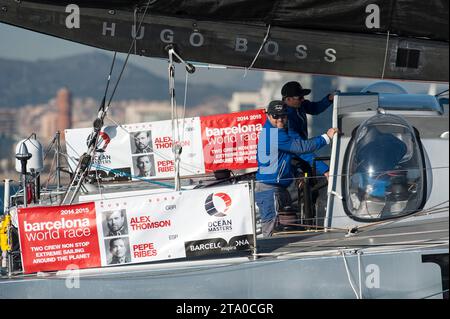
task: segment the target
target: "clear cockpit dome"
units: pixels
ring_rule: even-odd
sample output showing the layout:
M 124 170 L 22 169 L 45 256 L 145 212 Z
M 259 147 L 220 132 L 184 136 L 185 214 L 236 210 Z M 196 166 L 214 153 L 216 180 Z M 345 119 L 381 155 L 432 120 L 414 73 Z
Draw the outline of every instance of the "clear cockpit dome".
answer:
M 424 197 L 425 174 L 423 158 L 419 142 L 413 129 L 403 118 L 393 115 L 379 114 L 363 122 L 356 132 L 349 145 L 347 157 L 347 169 L 344 177 L 344 193 L 346 200 L 346 211 L 352 218 L 364 220 L 380 220 L 409 214 L 417 210 L 420 206 Z

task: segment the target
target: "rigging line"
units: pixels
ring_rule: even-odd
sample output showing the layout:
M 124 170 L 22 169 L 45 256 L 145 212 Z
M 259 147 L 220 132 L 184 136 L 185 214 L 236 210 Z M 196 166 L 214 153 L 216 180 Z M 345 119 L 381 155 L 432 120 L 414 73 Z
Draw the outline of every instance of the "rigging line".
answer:
M 171 127 L 172 133 L 172 147 L 176 146 L 175 145 L 175 112 L 176 108 L 175 87 L 174 78 L 175 76 L 174 71 L 175 73 L 175 68 L 173 58 L 173 53 L 170 49 L 169 51 L 169 55 L 168 76 L 169 88 L 169 92 L 171 107 Z M 175 158 L 175 153 L 174 156 Z
M 356 297 L 356 299 L 360 299 L 360 298 L 354 286 L 347 263 L 345 256 L 345 255 L 344 251 L 341 251 L 344 262 L 345 267 L 347 275 L 348 280 L 354 293 Z
M 186 72 L 189 72 L 188 66 L 192 71 L 194 71 L 189 63 L 184 62 L 182 58 L 176 53 L 173 47 L 170 47 L 168 50 L 169 61 L 168 72 L 170 102 L 171 104 L 171 118 L 172 140 L 172 150 L 174 157 L 174 177 L 175 189 L 176 191 L 180 190 L 180 157 L 182 150 L 182 146 L 180 142 L 180 125 L 178 115 L 178 111 L 175 94 L 175 73 L 174 56 L 184 63 L 186 66 Z M 178 141 L 175 140 L 176 135 L 178 135 Z
M 336 248 L 336 249 L 345 245 L 345 247 L 362 247 L 367 248 L 374 247 L 397 246 L 415 246 L 419 247 L 421 246 L 432 247 L 438 245 L 448 245 L 448 237 L 441 237 L 433 239 L 414 240 L 402 241 L 393 241 L 375 244 L 361 243 L 350 243 L 352 242 L 365 239 L 369 239 L 383 237 L 387 237 L 382 235 L 378 236 L 376 235 L 374 236 L 362 236 L 358 238 L 354 237 L 338 237 L 330 239 L 311 240 L 311 241 L 293 243 L 288 245 L 287 247 L 295 247 L 302 248 L 301 250 L 290 252 L 286 254 L 295 253 L 302 253 L 307 249 L 311 250 L 315 248 L 326 247 L 332 247 Z M 397 234 L 393 234 L 388 237 L 395 237 Z M 281 253 L 278 255 L 282 256 L 287 253 Z M 416 232 L 417 236 L 421 234 L 420 232 Z M 441 241 L 436 244 L 436 240 Z M 427 232 L 422 232 L 424 235 Z M 339 246 L 332 246 L 336 244 Z M 407 233 L 402 235 L 408 235 Z M 316 245 L 310 245 L 316 243 Z
M 56 162 L 56 154 L 55 154 L 52 161 L 50 169 L 50 173 L 53 169 L 53 167 Z M 49 173 L 48 179 L 47 179 L 45 187 L 48 188 L 48 187 L 50 180 L 51 176 Z
M 146 183 L 154 184 L 166 187 L 167 188 L 173 188 L 173 185 L 168 184 L 160 182 L 154 181 L 134 175 L 125 173 L 116 169 L 112 169 L 101 165 L 99 164 L 94 164 L 94 168 L 99 168 L 108 172 L 119 173 L 124 176 L 130 177 L 135 179 L 139 179 L 141 181 L 148 182 Z
M 132 134 L 121 124 L 116 121 L 112 118 L 108 116 L 107 117 L 108 119 L 123 130 L 128 134 Z M 422 170 L 434 170 L 447 169 L 450 167 L 446 166 L 436 166 L 438 167 L 425 168 Z M 200 169 L 200 167 L 185 163 L 184 169 L 188 170 L 187 167 L 191 167 L 191 169 Z M 332 174 L 334 175 L 330 175 L 330 177 L 346 177 L 352 175 L 350 174 Z M 70 148 L 73 152 L 79 156 L 81 156 L 80 154 L 76 152 L 75 148 L 69 143 L 66 142 L 66 146 L 70 147 Z M 154 149 L 154 153 L 155 153 L 162 157 L 166 159 L 170 159 L 170 158 L 155 150 Z M 315 176 L 313 177 L 307 177 L 310 179 L 314 179 L 321 180 L 325 178 L 324 176 Z M 70 158 L 67 154 L 61 153 L 60 154 L 66 157 L 70 160 L 74 162 L 77 162 L 72 158 Z M 410 170 L 408 170 L 390 170 L 390 172 L 406 172 Z M 285 178 L 287 179 L 282 179 L 285 180 L 296 180 L 300 178 Z M 449 201 L 448 200 L 438 204 L 442 205 Z
M 137 43 L 136 39 L 137 35 L 136 23 L 137 19 L 137 6 L 135 6 L 134 12 L 133 16 L 134 20 L 133 24 L 134 32 L 133 36 L 134 40 L 134 54 L 137 55 Z
M 44 162 L 50 152 L 51 149 L 56 140 L 56 137 L 55 137 L 48 147 L 45 153 L 44 152 L 43 160 Z M 32 181 L 36 181 L 37 178 L 40 177 L 42 172 L 38 172 L 35 177 L 33 177 Z M 56 152 L 55 155 L 53 156 L 56 156 Z M 51 168 L 50 171 L 51 173 Z
M 349 240 L 351 242 L 367 239 L 383 238 L 396 237 L 416 235 L 421 235 L 437 233 L 443 232 L 446 230 L 440 230 L 421 231 L 413 232 L 399 233 L 387 234 L 362 236 L 356 237 L 357 236 L 349 237 L 339 237 L 330 240 L 338 239 L 342 241 L 343 243 L 348 244 Z M 396 242 L 403 244 L 407 243 L 412 244 L 427 242 L 431 240 L 429 239 L 424 239 L 420 240 L 410 240 L 402 242 Z M 303 243 L 306 244 L 319 243 L 329 241 L 326 239 L 320 239 L 318 240 L 310 240 Z M 290 244 L 287 246 L 297 246 L 302 244 L 302 242 L 298 243 Z M 373 245 L 386 245 L 383 243 L 378 244 Z M 310 248 L 309 246 L 304 248 Z
M 114 52 L 113 59 L 107 79 L 107 83 L 106 85 L 104 94 L 101 106 L 101 110 L 104 111 L 106 98 L 108 92 L 111 79 L 112 73 L 114 68 L 115 62 L 117 56 L 117 52 Z
M 54 155 L 54 159 L 55 161 L 56 153 L 63 154 L 57 148 L 56 150 L 56 146 L 53 145 L 56 144 L 57 136 L 58 135 L 55 135 L 47 148 L 47 149 L 44 154 L 43 159 L 45 161 L 52 148 L 55 147 Z M 35 181 L 36 179 L 42 175 L 42 172 L 38 172 L 34 178 L 33 180 Z M 50 174 L 53 168 L 53 162 L 49 172 Z
M 285 223 L 285 225 L 290 226 L 310 227 L 314 227 L 316 230 L 316 232 L 321 232 L 322 234 L 326 228 L 330 231 L 344 232 L 348 233 L 349 229 L 334 227 L 315 226 L 303 224 L 289 223 Z M 306 231 L 298 231 L 278 232 L 275 234 L 280 235 L 287 233 L 291 234 L 294 233 L 298 234 L 303 233 L 311 233 L 311 229 Z M 429 213 L 426 215 L 431 215 L 439 213 L 448 212 L 448 208 L 447 206 L 447 210 L 437 210 Z M 360 228 L 365 227 L 373 226 L 378 224 L 380 222 L 373 222 L 368 225 L 360 226 Z M 342 218 L 349 218 L 346 216 L 337 216 L 333 218 L 335 219 Z M 371 238 L 376 237 L 384 237 L 386 236 L 370 236 Z M 356 239 L 367 238 L 365 237 L 357 237 Z M 318 218 L 319 220 L 322 219 L 326 219 L 324 218 Z M 349 237 L 349 241 L 350 239 L 351 238 L 356 238 L 354 237 Z M 364 232 L 361 233 L 365 233 L 365 230 Z
M 251 70 L 256 62 L 262 50 L 268 39 L 270 34 L 271 24 L 268 24 L 267 31 L 266 29 L 266 34 L 256 55 L 253 60 L 251 64 L 248 68 L 245 68 L 244 79 L 247 75 L 248 70 Z
M 359 250 L 357 251 L 358 259 L 358 269 L 359 287 L 359 293 L 360 299 L 363 299 L 362 288 L 362 280 L 361 263 L 361 257 L 362 253 L 361 250 Z
M 95 170 L 96 179 L 97 183 L 97 188 L 100 195 L 100 199 L 104 200 L 102 199 L 104 199 L 103 196 L 102 189 L 100 183 L 100 181 L 98 177 L 98 170 Z
M 50 143 L 47 149 L 44 154 L 43 160 L 45 160 L 53 146 L 54 143 L 55 145 L 56 139 L 56 134 L 53 139 Z
M 389 247 L 390 251 L 395 248 L 404 250 L 408 249 L 425 248 L 437 247 L 441 246 L 445 246 L 449 244 L 449 240 L 445 238 L 439 238 L 440 241 L 436 241 L 433 239 L 417 241 L 392 242 L 388 242 L 376 244 L 362 243 L 345 243 L 345 248 L 348 249 L 356 248 L 361 250 L 364 249 L 366 250 L 378 248 L 385 248 Z M 308 248 L 306 245 L 310 242 L 304 242 L 302 246 L 301 244 L 295 245 L 290 244 L 285 248 Z M 335 249 L 342 248 L 342 245 L 322 245 L 321 248 L 330 249 Z M 293 251 L 292 254 L 297 254 L 302 253 L 302 251 Z M 322 250 L 313 250 L 310 252 L 319 252 Z
M 350 240 L 355 240 L 360 239 L 369 238 L 372 236 L 366 237 L 368 236 L 362 237 L 357 237 L 361 233 L 356 233 L 355 236 L 351 237 L 343 237 L 333 238 L 328 240 L 324 240 L 310 241 L 307 243 L 316 243 L 318 244 L 306 247 L 304 247 L 297 251 L 292 252 L 288 252 L 276 254 L 277 257 L 280 257 L 289 255 L 293 254 L 306 252 L 306 249 L 310 250 L 315 248 L 326 247 L 325 245 L 332 244 L 334 244 L 341 241 L 343 245 L 344 244 Z M 386 246 L 390 244 L 388 243 L 384 244 L 380 244 L 380 246 Z M 413 245 L 416 243 L 412 243 Z M 366 246 L 368 245 L 363 245 Z
M 425 215 L 431 215 L 441 213 L 448 211 L 449 207 L 450 206 L 446 206 L 441 208 L 436 208 L 424 211 L 420 211 Z M 342 228 L 330 227 L 322 226 L 316 225 L 318 226 L 312 226 L 315 228 L 322 229 L 335 230 L 339 230 L 348 232 L 349 228 Z M 357 228 L 363 228 L 376 225 L 380 223 L 386 221 L 380 221 L 376 222 L 373 222 L 367 225 L 362 225 Z M 346 216 L 336 216 L 332 218 L 334 219 L 343 218 L 348 219 L 348 218 L 347 214 Z M 325 217 L 316 217 L 313 219 L 323 220 L 328 219 Z M 303 226 L 307 226 L 311 227 L 311 225 L 295 224 L 290 224 L 288 225 Z M 314 218 L 309 218 L 310 221 Z
M 427 299 L 435 296 L 441 294 L 448 293 L 449 291 L 449 289 L 447 289 L 440 291 L 440 292 L 429 295 L 425 297 L 420 298 L 422 299 Z
M 171 82 L 171 91 L 173 95 L 171 98 L 171 101 L 173 97 L 172 114 L 172 130 L 173 146 L 175 146 L 179 141 L 180 143 L 179 137 L 180 139 L 179 125 L 178 108 L 175 89 L 175 65 L 173 64 L 172 63 L 173 67 L 171 75 L 172 76 L 169 81 Z M 177 140 L 177 136 L 178 134 L 178 138 Z
M 387 220 L 375 222 L 370 223 L 366 225 L 362 225 L 355 227 L 359 230 L 363 231 L 359 231 L 356 235 L 355 233 L 354 236 L 364 234 L 365 232 L 378 230 L 379 229 L 383 226 L 388 226 L 392 224 L 397 221 L 398 221 L 412 217 L 415 217 L 420 216 L 421 213 L 424 214 L 430 215 L 442 213 L 448 211 L 448 207 L 443 207 L 445 208 L 437 208 L 423 211 L 419 211 L 413 214 L 408 215 L 394 218 Z M 378 226 L 380 227 L 370 228 L 372 226 Z M 329 229 L 333 229 L 335 228 L 331 228 Z M 358 237 L 356 238 L 360 238 L 362 237 Z
M 185 74 L 185 85 L 184 100 L 182 117 L 183 121 L 182 128 L 182 137 L 181 142 L 185 141 L 184 140 L 185 132 L 186 113 L 187 95 L 188 86 L 189 72 L 188 73 L 186 69 Z
M 338 247 L 334 246 L 321 246 L 322 248 L 326 248 L 326 250 L 316 250 L 306 251 L 305 249 L 294 251 L 282 253 L 261 253 L 257 256 L 264 257 L 270 257 L 274 258 L 287 257 L 297 256 L 299 258 L 311 256 L 316 256 L 319 254 L 322 256 L 335 256 L 337 251 L 341 251 L 337 248 L 341 248 L 342 246 Z M 393 247 L 388 251 L 393 252 L 403 252 L 415 250 L 420 249 L 426 249 L 438 247 L 448 247 L 448 242 L 445 243 L 420 245 L 416 244 L 404 244 L 398 245 L 399 247 Z M 371 249 L 382 248 L 385 246 L 396 246 L 396 244 L 388 243 L 386 245 L 382 244 L 378 245 L 363 245 L 355 246 L 361 249 Z M 355 245 L 352 246 L 346 246 L 348 250 Z M 376 252 L 382 252 L 382 250 L 376 250 Z M 282 261 L 285 259 L 278 259 L 278 261 Z M 301 254 L 301 256 L 298 255 Z
M 133 48 L 134 44 L 136 41 L 136 37 L 134 37 L 132 42 L 127 53 L 127 55 L 116 83 L 107 105 L 107 109 L 108 109 L 114 96 L 121 79 L 124 71 L 126 67 Z M 141 29 L 142 23 L 146 15 L 148 8 L 152 1 L 148 1 L 145 8 L 142 18 L 140 20 L 136 34 L 139 34 Z
M 88 144 L 88 148 L 87 152 L 83 154 L 83 157 L 89 158 L 87 167 L 82 167 L 80 159 L 79 161 L 72 178 L 67 189 L 61 199 L 61 204 L 64 204 L 76 182 L 76 185 L 69 203 L 71 205 L 73 201 L 80 188 L 85 177 L 86 170 L 89 170 L 92 164 L 91 154 L 95 157 L 96 150 L 99 137 L 99 132 L 101 129 L 103 124 L 103 120 L 106 112 L 105 109 L 105 103 L 107 95 L 109 88 L 111 77 L 114 66 L 117 53 L 115 51 L 108 76 L 104 94 L 101 104 L 99 108 L 97 117 L 93 124 L 93 130 L 92 134 L 94 134 Z M 77 183 L 76 181 L 77 177 L 78 179 Z
M 440 208 L 438 207 L 448 202 L 450 200 L 446 200 L 433 206 L 425 210 L 421 210 L 411 214 L 404 216 L 399 217 L 395 219 L 391 219 L 383 221 L 371 223 L 371 224 L 358 227 L 359 229 L 366 228 L 373 226 L 378 226 L 371 229 L 367 229 L 364 231 L 371 231 L 380 229 L 383 226 L 387 226 L 402 220 L 409 218 L 415 217 L 416 215 L 423 214 L 429 212 L 433 212 L 433 210 L 437 210 L 439 212 Z
M 383 66 L 382 72 L 381 79 L 384 79 L 386 64 L 387 63 L 388 49 L 390 37 L 390 30 L 388 30 L 387 33 L 386 46 L 385 50 L 385 54 Z
M 435 95 L 435 97 L 438 97 L 442 95 L 447 92 L 448 94 L 449 89 L 447 89 Z
M 383 171 L 376 172 L 376 174 L 389 173 L 413 172 L 420 171 L 429 171 L 445 169 L 449 169 L 449 166 L 438 166 L 434 167 L 428 167 L 421 169 L 416 168 L 412 169 L 399 169 Z M 326 177 L 322 175 L 320 176 L 297 177 L 290 178 L 286 178 L 280 179 L 280 181 L 299 180 L 299 179 L 322 180 L 326 178 Z M 353 175 L 355 175 L 351 173 L 346 173 L 348 174 L 330 174 L 329 177 L 349 177 Z M 365 174 L 360 174 L 363 175 L 367 175 L 370 173 L 363 173 Z M 275 179 L 274 179 L 270 181 L 275 181 Z
M 176 131 L 177 139 L 178 137 L 177 143 L 181 143 L 180 137 L 180 123 L 179 118 L 180 120 L 179 113 L 179 108 L 177 103 L 175 94 L 174 93 L 175 99 L 175 115 Z M 174 84 L 174 89 L 175 87 L 175 72 L 174 75 L 174 80 L 173 78 Z

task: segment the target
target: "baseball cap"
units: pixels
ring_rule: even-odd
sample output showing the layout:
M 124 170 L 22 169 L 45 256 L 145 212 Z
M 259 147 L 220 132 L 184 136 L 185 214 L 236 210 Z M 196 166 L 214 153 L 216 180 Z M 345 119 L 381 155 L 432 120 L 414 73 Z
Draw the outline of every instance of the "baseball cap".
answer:
M 283 97 L 292 97 L 297 96 L 302 97 L 311 93 L 311 89 L 303 89 L 300 83 L 295 81 L 290 81 L 292 82 L 288 82 L 281 88 L 281 93 Z
M 277 100 L 275 100 L 270 102 L 267 108 L 267 112 L 265 113 L 272 115 L 286 115 L 288 114 L 288 110 L 286 105 L 281 101 Z

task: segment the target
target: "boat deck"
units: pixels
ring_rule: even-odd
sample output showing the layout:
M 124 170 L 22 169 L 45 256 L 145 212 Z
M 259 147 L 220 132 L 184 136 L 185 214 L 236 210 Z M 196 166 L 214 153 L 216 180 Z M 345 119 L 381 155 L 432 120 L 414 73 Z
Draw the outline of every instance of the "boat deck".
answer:
M 335 230 L 328 232 L 316 232 L 312 231 L 295 233 L 295 232 L 276 233 L 274 237 L 267 239 L 258 239 L 258 253 L 286 254 L 312 252 L 319 252 L 331 249 L 352 249 L 375 248 L 415 245 L 428 245 L 434 243 L 438 244 L 448 242 L 449 234 L 449 222 L 448 218 L 440 218 L 420 223 L 412 222 L 400 222 L 392 221 L 367 227 L 362 227 L 352 234 L 342 230 Z
M 173 262 L 161 262 L 80 270 L 75 273 L 64 271 L 28 275 L 16 274 L 10 278 L 4 277 L 0 279 L 0 298 L 187 298 L 296 298 L 355 298 L 346 274 L 361 275 L 360 262 L 366 267 L 373 264 L 385 265 L 383 269 L 389 268 L 396 274 L 390 275 L 384 270 L 384 276 L 399 277 L 410 270 L 406 269 L 422 255 L 444 256 L 448 266 L 448 252 L 449 222 L 447 218 L 429 220 L 419 223 L 394 221 L 363 228 L 350 236 L 344 231 L 287 233 L 277 234 L 271 238 L 257 240 L 258 255 L 252 256 L 247 254 L 215 256 L 211 259 L 199 258 L 188 260 L 184 259 Z M 440 282 L 435 282 L 439 287 L 420 288 L 411 292 L 409 288 L 397 287 L 395 292 L 390 287 L 379 294 L 366 290 L 366 297 L 375 298 L 390 298 L 399 296 L 403 289 L 409 290 L 407 298 L 418 298 L 420 294 L 429 295 L 440 291 Z M 267 291 L 267 287 L 274 287 L 280 285 L 280 291 L 275 293 Z M 336 289 L 331 292 L 322 285 L 330 285 Z M 407 286 L 414 273 L 404 279 Z M 399 285 L 397 278 L 394 287 Z

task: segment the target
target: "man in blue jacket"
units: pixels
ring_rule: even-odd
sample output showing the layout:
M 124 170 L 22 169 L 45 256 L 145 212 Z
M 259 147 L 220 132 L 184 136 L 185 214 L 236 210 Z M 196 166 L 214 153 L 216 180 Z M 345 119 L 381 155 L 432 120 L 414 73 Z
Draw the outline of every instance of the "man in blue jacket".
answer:
M 288 119 L 289 135 L 295 137 L 299 136 L 304 139 L 308 139 L 308 127 L 306 114 L 315 115 L 322 113 L 332 104 L 334 96 L 333 94 L 329 94 L 318 102 L 312 102 L 303 98 L 307 95 L 311 93 L 311 89 L 304 89 L 299 82 L 292 81 L 287 83 L 282 87 L 281 92 L 283 101 L 288 107 Z M 328 177 L 329 166 L 320 161 L 316 161 L 317 175 L 324 175 Z M 314 153 L 310 153 L 299 156 L 300 158 L 308 163 L 312 168 L 313 164 L 313 161 L 316 156 Z
M 257 154 L 258 168 L 256 179 L 255 199 L 259 209 L 262 223 L 263 237 L 271 237 L 276 221 L 276 201 L 280 202 L 283 207 L 289 205 L 291 201 L 287 188 L 293 181 L 295 177 L 295 173 L 291 163 L 291 157 L 306 153 L 314 152 L 330 142 L 337 130 L 333 128 L 329 129 L 326 134 L 309 139 L 304 139 L 298 136 L 294 137 L 288 134 L 287 128 L 288 114 L 288 107 L 281 101 L 271 101 L 267 109 L 267 118 L 259 137 Z

